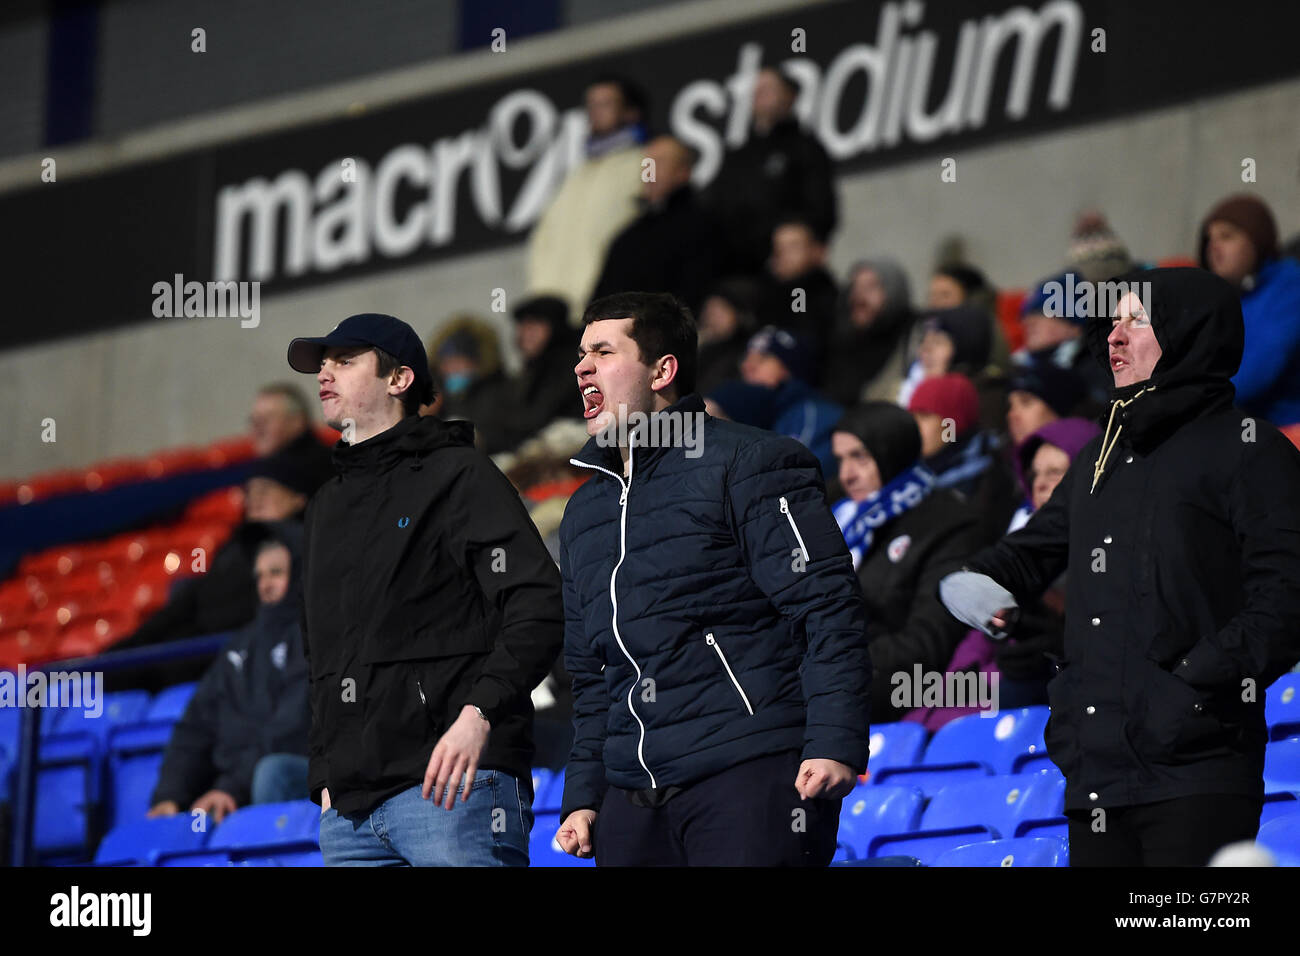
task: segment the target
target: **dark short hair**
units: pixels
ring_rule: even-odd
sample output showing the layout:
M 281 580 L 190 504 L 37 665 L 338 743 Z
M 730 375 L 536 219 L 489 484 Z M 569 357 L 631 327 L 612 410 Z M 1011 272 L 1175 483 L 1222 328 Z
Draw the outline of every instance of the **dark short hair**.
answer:
M 636 343 L 641 361 L 646 365 L 665 355 L 674 355 L 679 366 L 672 386 L 678 399 L 696 390 L 698 335 L 695 319 L 689 308 L 670 293 L 625 292 L 602 297 L 591 302 L 583 316 L 584 327 L 600 320 L 632 318 L 630 338 Z
M 386 351 L 377 347 L 370 348 L 376 355 L 377 377 L 382 379 L 387 377 L 395 371 L 403 366 L 399 359 Z M 400 396 L 404 417 L 409 417 L 418 414 L 421 404 L 414 381 Z
M 300 415 L 307 423 L 312 421 L 310 406 L 302 389 L 294 384 L 283 382 L 278 382 L 265 385 L 258 390 L 258 394 L 280 396 L 294 413 Z
M 625 107 L 637 111 L 642 123 L 648 122 L 649 98 L 643 88 L 626 76 L 610 72 L 605 72 L 597 75 L 587 84 L 586 89 L 599 85 L 612 85 L 618 89 Z

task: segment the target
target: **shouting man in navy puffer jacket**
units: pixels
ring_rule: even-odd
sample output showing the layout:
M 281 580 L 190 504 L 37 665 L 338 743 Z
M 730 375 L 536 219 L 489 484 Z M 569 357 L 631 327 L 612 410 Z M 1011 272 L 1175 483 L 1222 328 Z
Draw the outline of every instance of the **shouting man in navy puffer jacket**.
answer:
M 568 853 L 596 857 L 597 865 L 826 865 L 834 854 L 841 802 L 868 759 L 870 666 L 864 631 L 864 600 L 848 553 L 828 506 L 816 458 L 793 439 L 709 417 L 694 390 L 697 329 L 688 309 L 667 294 L 629 293 L 600 298 L 587 309 L 576 372 L 591 438 L 574 462 L 593 475 L 570 499 L 561 529 L 566 665 L 573 677 L 575 741 L 567 769 L 558 842 Z

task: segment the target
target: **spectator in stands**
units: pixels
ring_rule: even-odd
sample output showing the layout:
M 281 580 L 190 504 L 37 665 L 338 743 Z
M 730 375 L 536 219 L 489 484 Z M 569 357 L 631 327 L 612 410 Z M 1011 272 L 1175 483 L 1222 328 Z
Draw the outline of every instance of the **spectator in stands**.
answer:
M 1065 577 L 1063 573 L 1040 597 L 1022 609 L 1014 637 L 996 642 L 974 627 L 967 632 L 946 667 L 946 673 L 976 672 L 998 676 L 998 705 L 1001 710 L 1048 704 L 1047 683 L 1054 672 L 1053 663 L 1064 658 Z M 1019 510 L 1007 530 L 1008 535 L 1019 529 L 1036 509 L 1043 507 L 1081 449 L 1101 431 L 1095 423 L 1076 418 L 1055 419 L 1034 432 L 1019 446 L 1017 465 L 1023 487 L 1030 489 L 1023 519 Z M 978 711 L 977 705 L 917 708 L 903 719 L 923 723 L 932 733 L 958 717 Z
M 511 380 L 512 392 L 507 417 L 493 416 L 507 427 L 502 443 L 513 449 L 557 419 L 570 419 L 580 424 L 581 402 L 574 398 L 571 379 L 576 354 L 577 336 L 568 321 L 568 311 L 564 300 L 554 296 L 541 296 L 528 299 L 518 305 L 514 311 L 516 343 L 523 360 L 522 370 Z
M 815 135 L 801 127 L 793 108 L 799 91 L 795 80 L 774 66 L 761 69 L 755 82 L 752 109 L 753 122 L 746 143 L 727 154 L 705 197 L 718 216 L 729 244 L 724 273 L 761 277 L 771 253 L 773 229 L 786 217 L 797 216 L 810 223 L 824 240 L 832 236 L 839 220 L 831 160 Z
M 1093 283 L 1108 281 L 1137 267 L 1124 244 L 1113 230 L 1102 213 L 1095 210 L 1089 210 L 1080 214 L 1073 229 L 1067 252 L 1066 269 L 1080 278 Z
M 258 606 L 253 574 L 256 553 L 271 528 L 286 524 L 301 524 L 307 501 L 332 474 L 332 466 L 323 467 L 287 446 L 270 456 L 253 461 L 245 487 L 245 517 L 215 554 L 208 557 L 205 573 L 177 580 L 165 604 L 144 621 L 131 636 L 113 645 L 115 650 L 144 647 L 168 641 L 228 631 L 243 627 L 255 618 Z M 209 663 L 198 657 L 142 667 L 107 672 L 105 680 L 109 690 L 140 688 L 156 692 L 167 685 L 200 678 Z
M 774 228 L 766 284 L 762 297 L 759 318 L 763 323 L 792 332 L 808 344 L 819 366 L 835 324 L 835 309 L 839 293 L 834 280 L 826 266 L 826 238 L 805 218 L 786 218 Z M 814 383 L 821 377 L 814 373 Z
M 585 161 L 571 171 L 539 219 L 529 239 L 526 267 L 529 294 L 554 294 L 565 300 L 570 312 L 580 312 L 591 297 L 612 239 L 636 217 L 646 134 L 647 101 L 643 92 L 625 76 L 601 75 L 586 88 L 585 99 L 589 130 Z
M 1300 448 L 1300 263 L 1278 254 L 1276 225 L 1269 207 L 1253 195 L 1241 194 L 1222 200 L 1206 217 L 1200 229 L 1200 264 L 1235 286 L 1240 294 L 1246 339 L 1240 369 L 1233 378 L 1239 404 L 1250 413 L 1277 425 Z
M 1021 320 L 1024 332 L 1024 345 L 1012 357 L 1014 364 L 1026 364 L 1036 361 L 1050 361 L 1060 367 L 1073 370 L 1085 383 L 1088 398 L 1101 407 L 1105 405 L 1109 387 L 1105 369 L 1099 369 L 1089 355 L 1082 336 L 1087 317 L 1063 296 L 1071 281 L 1066 273 L 1042 281 L 1032 290 L 1022 305 Z M 1077 277 L 1072 281 L 1076 287 L 1082 280 Z
M 865 767 L 868 751 L 870 677 L 860 590 L 827 502 L 815 458 L 794 441 L 706 416 L 693 381 L 697 334 L 691 313 L 670 295 L 630 294 L 595 301 L 586 313 L 578 383 L 588 408 L 589 441 L 577 458 L 593 475 L 572 497 L 561 530 L 566 613 L 565 667 L 573 676 L 575 739 L 566 774 L 557 843 L 568 853 L 596 856 L 598 865 L 827 865 L 835 852 L 841 801 Z M 695 442 L 638 442 L 639 427 L 622 446 L 615 432 L 662 411 L 703 430 Z
M 830 446 L 831 429 L 843 413 L 842 407 L 828 399 L 809 384 L 812 367 L 812 353 L 800 339 L 788 332 L 766 326 L 751 339 L 741 369 L 743 381 L 748 384 L 773 389 L 771 430 L 798 440 L 818 458 L 825 476 L 832 477 L 836 470 Z
M 707 288 L 718 276 L 722 237 L 711 214 L 703 208 L 691 183 L 695 152 L 673 136 L 659 136 L 647 145 L 644 156 L 653 163 L 652 171 L 641 185 L 640 214 L 612 240 L 593 294 L 594 298 L 625 291 L 667 292 L 675 295 L 694 311 L 698 310 Z
M 829 396 L 843 406 L 870 400 L 896 400 L 900 386 L 907 373 L 917 339 L 915 316 L 911 308 L 909 285 L 901 267 L 892 259 L 861 260 L 851 268 L 840 301 L 838 321 L 827 354 L 823 384 Z
M 893 676 L 901 671 L 910 675 L 916 663 L 928 671 L 943 670 L 966 629 L 952 618 L 937 598 L 938 580 L 981 546 L 977 518 L 968 504 L 950 490 L 934 487 L 934 477 L 921 462 L 921 439 L 915 420 L 907 411 L 890 402 L 871 402 L 849 409 L 835 427 L 832 440 L 840 484 L 847 496 L 832 508 L 851 554 L 866 601 L 868 641 L 873 672 L 872 723 L 900 720 L 901 715 L 891 702 Z
M 411 327 L 390 315 L 366 314 L 348 317 L 326 336 L 292 340 L 287 357 L 294 370 L 318 375 L 327 423 L 354 420 L 354 438 L 339 442 L 334 457 L 339 474 L 313 500 L 306 520 L 303 611 L 304 643 L 311 667 L 312 709 L 309 792 L 322 806 L 320 844 L 327 865 L 527 865 L 531 821 L 529 776 L 532 751 L 530 692 L 547 676 L 562 643 L 563 610 L 558 573 L 514 490 L 487 457 L 473 448 L 471 428 L 417 413 L 433 397 L 425 350 Z
M 1262 695 L 1242 693 L 1247 687 L 1266 688 L 1300 658 L 1300 452 L 1272 424 L 1257 419 L 1247 435 L 1230 379 L 1242 361 L 1244 328 L 1237 290 L 1214 274 L 1186 268 L 1130 273 L 1131 281 L 1150 282 L 1149 308 L 1130 291 L 1111 315 L 1090 319 L 1086 339 L 1096 362 L 1113 371 L 1112 403 L 1104 434 L 1088 442 L 1051 496 L 1024 527 L 966 561 L 967 571 L 941 581 L 940 596 L 955 616 L 995 637 L 1013 629 L 1015 609 L 1041 594 L 1063 571 L 1068 575 L 1064 663 L 1048 688 L 1053 715 L 1046 732 L 1047 752 L 1065 775 L 1071 865 L 1204 865 L 1222 845 L 1255 837 L 1260 819 L 1266 730 Z
M 704 300 L 698 315 L 699 341 L 697 391 L 704 396 L 721 383 L 740 377 L 740 365 L 747 351 L 749 341 L 757 327 L 756 311 L 761 295 L 761 284 L 756 280 L 734 278 L 720 282 L 712 288 Z
M 1011 366 L 1011 349 L 998 314 L 997 293 L 982 272 L 972 266 L 953 261 L 937 268 L 931 278 L 927 306 L 931 310 L 949 309 L 961 306 L 978 309 L 988 314 L 991 339 L 988 366 L 984 371 L 990 386 L 1005 388 L 1005 378 Z
M 259 389 L 248 418 L 250 432 L 256 456 L 265 457 L 282 450 L 288 454 L 302 459 L 302 467 L 310 471 L 330 471 L 330 450 L 316 436 L 312 428 L 313 418 L 307 398 L 302 389 L 292 383 L 271 383 Z
M 896 398 L 896 404 L 906 407 L 917 385 L 924 380 L 955 372 L 965 375 L 980 387 L 984 370 L 988 364 L 992 338 L 992 320 L 987 312 L 974 307 L 958 306 L 950 309 L 932 310 L 923 314 L 920 321 L 921 335 L 914 360 Z
M 446 421 L 466 420 L 473 424 L 476 445 L 490 455 L 511 449 L 518 434 L 514 420 L 517 410 L 513 405 L 513 387 L 501 368 L 498 333 L 488 322 L 472 315 L 453 316 L 434 336 L 429 344 L 430 365 L 435 369 L 445 394 L 441 416 Z
M 150 817 L 176 814 L 184 808 L 202 811 L 217 823 L 243 805 L 306 799 L 308 741 L 310 722 L 307 669 L 299 626 L 301 589 L 301 527 L 285 523 L 259 546 L 254 567 L 259 606 L 255 619 L 232 636 L 221 655 L 209 667 L 180 721 L 174 727 L 151 800 Z
M 952 489 L 969 502 L 980 517 L 982 541 L 988 542 L 1001 535 L 1020 502 L 1012 473 L 1000 454 L 997 436 L 979 427 L 979 396 L 968 378 L 956 372 L 922 381 L 912 396 L 908 407 L 916 420 L 921 435 L 923 464 L 934 474 L 937 487 Z
M 1074 414 L 1085 401 L 1085 388 L 1082 380 L 1071 370 L 1061 368 L 1050 362 L 1037 361 L 1015 367 L 1009 382 L 1006 428 L 1011 444 L 1017 447 L 1031 434 L 1048 423 Z M 1094 410 L 1089 406 L 1085 419 L 1095 417 Z
M 996 305 L 996 293 L 982 272 L 971 266 L 960 263 L 951 263 L 938 267 L 931 276 L 926 305 L 929 310 L 949 309 L 964 305 L 983 309 L 991 313 Z

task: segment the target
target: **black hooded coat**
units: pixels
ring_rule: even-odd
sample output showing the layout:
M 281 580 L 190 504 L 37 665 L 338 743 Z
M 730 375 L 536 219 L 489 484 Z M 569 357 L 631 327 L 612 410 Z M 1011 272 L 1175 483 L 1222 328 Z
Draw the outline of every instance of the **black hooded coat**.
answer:
M 1227 283 L 1207 271 L 1183 268 L 1150 270 L 1121 277 L 1122 281 L 1149 282 L 1152 328 L 1162 352 L 1148 380 L 1112 390 L 1102 434 L 1085 445 L 1047 503 L 1020 529 L 966 561 L 967 568 L 991 576 L 1026 605 L 1068 567 L 1064 656 L 1048 688 L 1052 714 L 1045 734 L 1049 755 L 1066 776 L 1066 810 L 1135 805 L 1192 795 L 1237 794 L 1262 798 L 1266 728 L 1264 716 L 1265 689 L 1300 658 L 1300 453 L 1275 427 L 1235 407 L 1231 378 L 1241 361 L 1244 333 L 1239 297 Z M 1110 317 L 1091 318 L 1084 335 L 1095 359 L 1108 368 Z

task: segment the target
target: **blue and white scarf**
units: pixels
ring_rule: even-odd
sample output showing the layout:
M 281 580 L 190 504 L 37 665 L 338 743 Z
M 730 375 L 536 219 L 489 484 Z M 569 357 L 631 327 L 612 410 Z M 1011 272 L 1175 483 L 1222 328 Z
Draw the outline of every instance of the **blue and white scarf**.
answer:
M 875 530 L 919 504 L 934 487 L 935 478 L 931 471 L 922 464 L 918 463 L 898 474 L 874 494 L 860 503 L 846 498 L 837 503 L 832 510 L 852 556 L 854 568 L 858 567 L 872 545 Z

